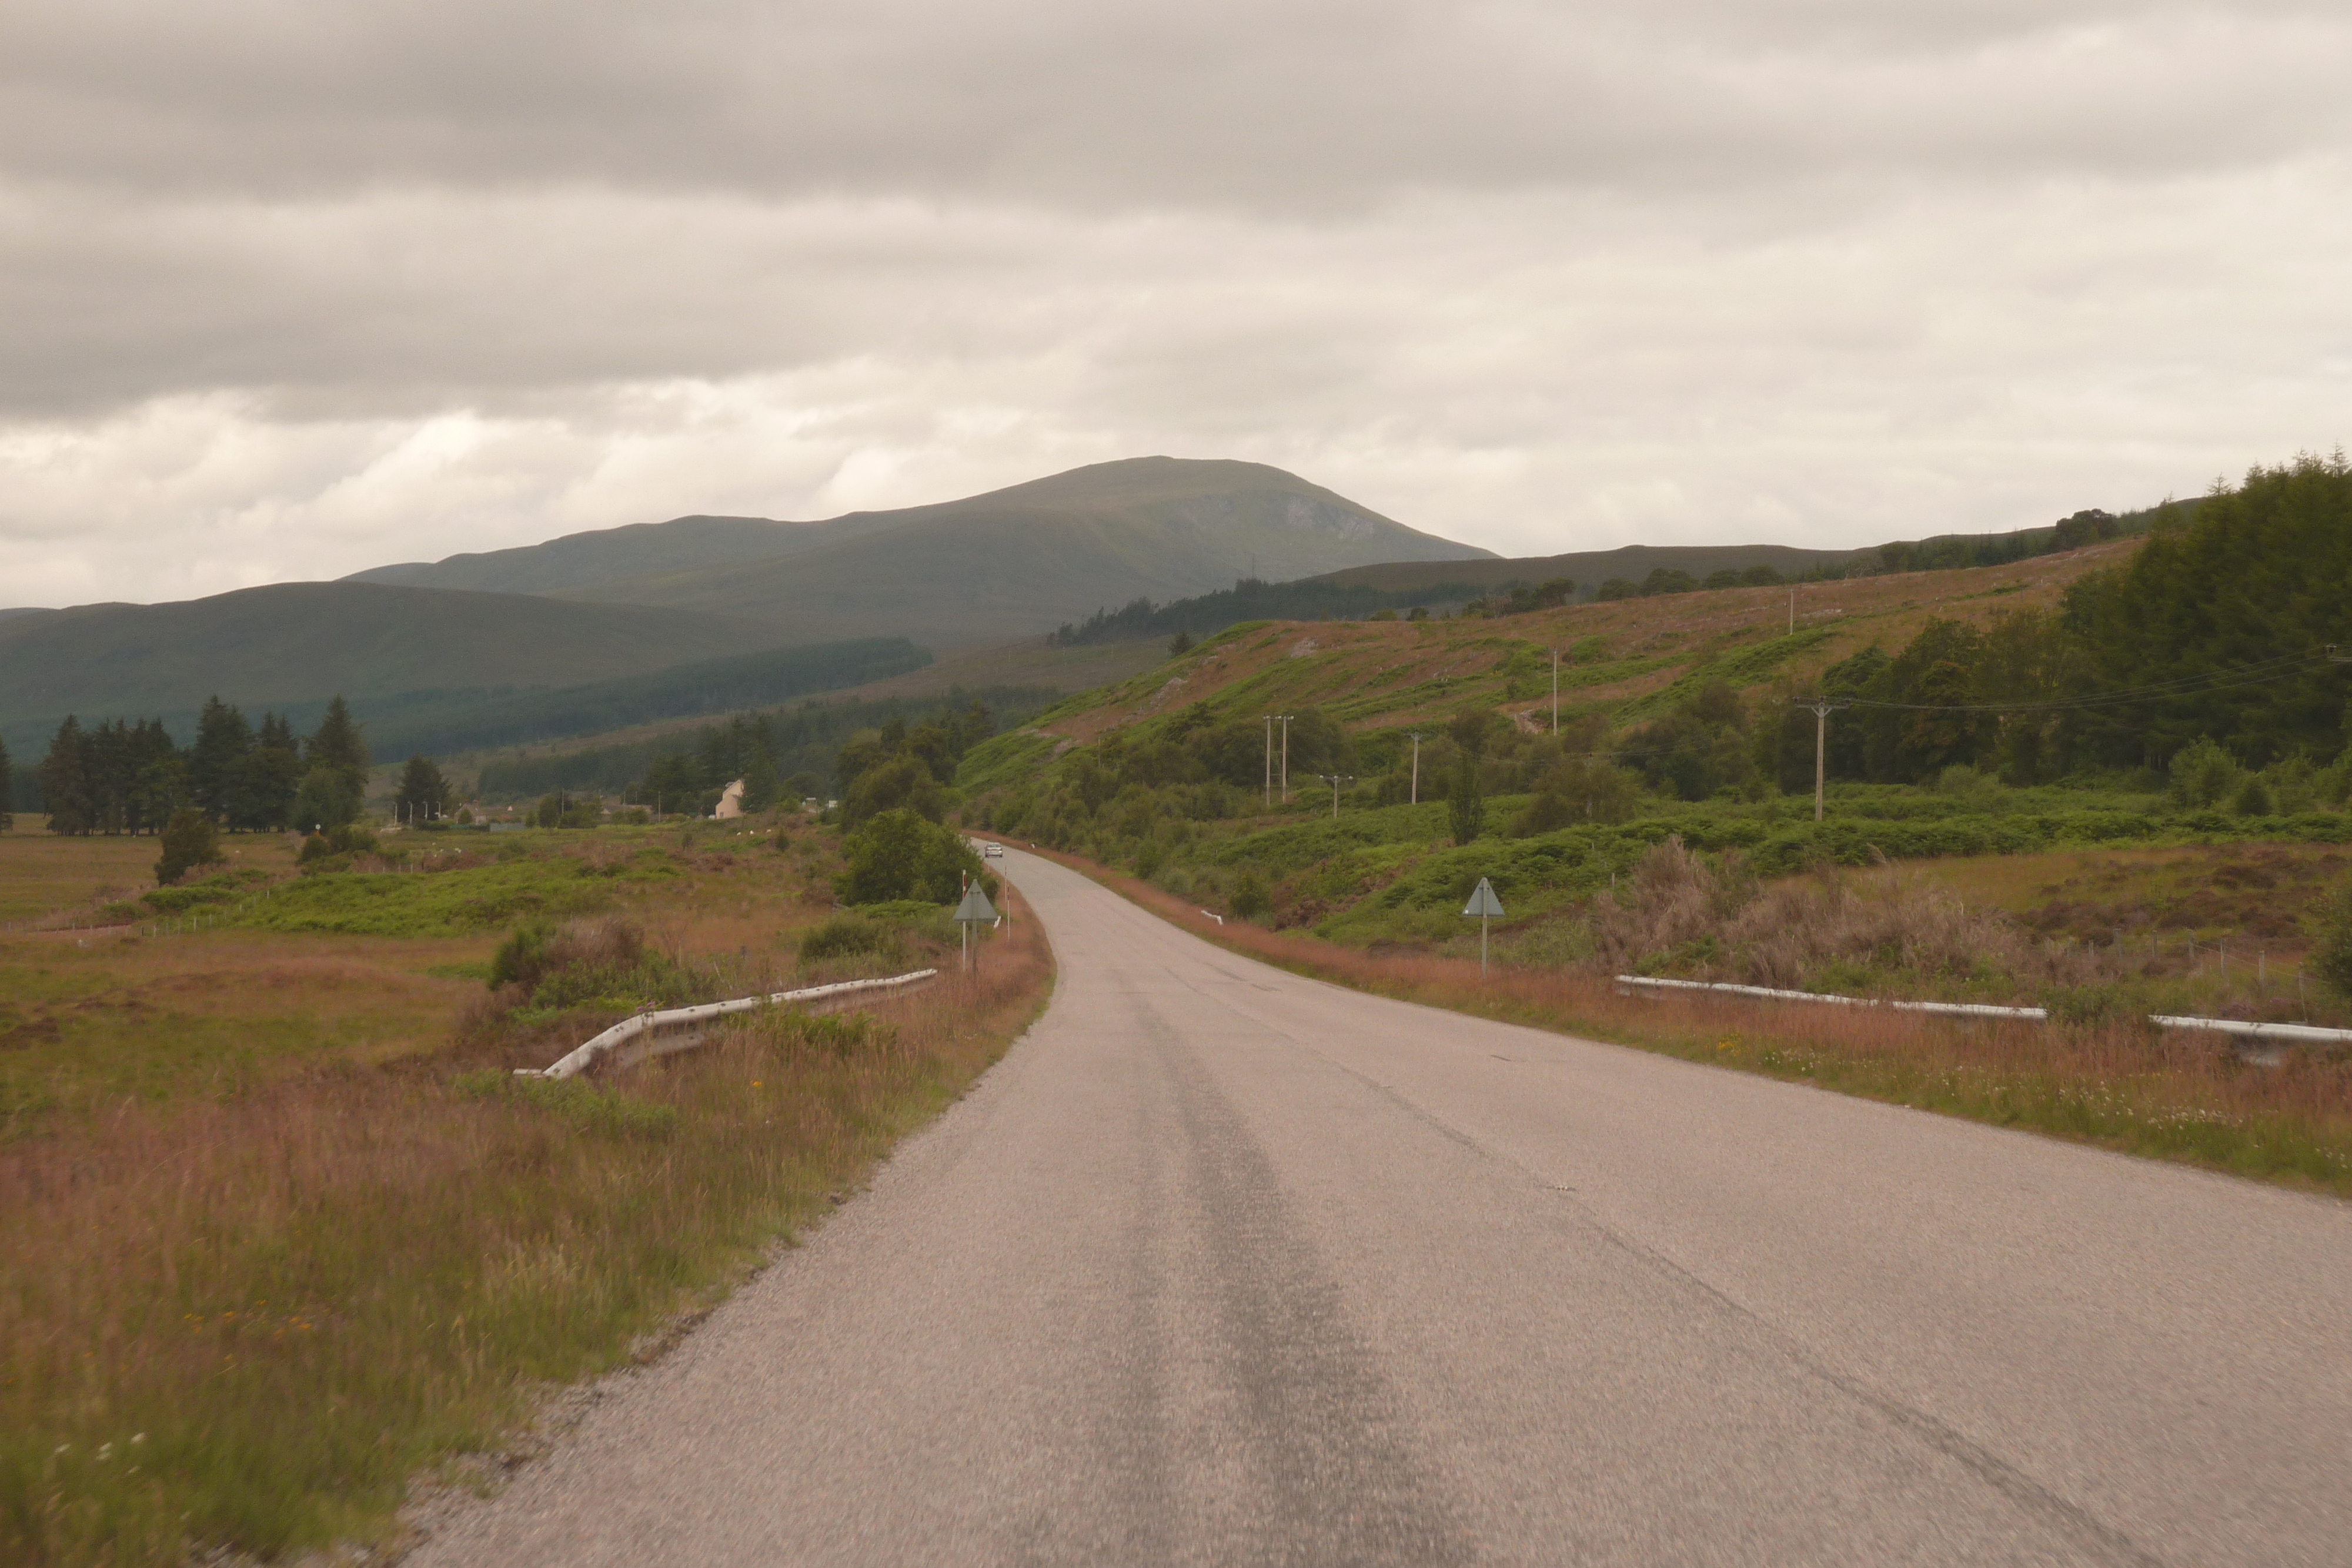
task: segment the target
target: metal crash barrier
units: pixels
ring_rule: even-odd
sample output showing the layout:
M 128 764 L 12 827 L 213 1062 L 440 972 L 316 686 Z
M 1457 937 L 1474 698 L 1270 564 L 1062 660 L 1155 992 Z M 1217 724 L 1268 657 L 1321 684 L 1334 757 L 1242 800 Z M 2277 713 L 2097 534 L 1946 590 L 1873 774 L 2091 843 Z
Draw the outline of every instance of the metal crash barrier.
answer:
M 936 978 L 940 971 L 927 968 L 897 977 L 848 981 L 761 996 L 637 1014 L 599 1033 L 543 1070 L 516 1069 L 516 1075 L 563 1080 L 576 1075 L 610 1052 L 622 1066 L 700 1044 L 709 1026 L 722 1018 L 775 1005 L 798 1004 L 805 1010 L 826 1010 L 831 1004 L 878 993 L 903 993 Z
M 1614 977 L 1621 994 L 1677 990 L 1741 996 L 1755 998 L 1857 1007 L 1884 1007 L 1895 1010 L 1958 1016 L 2006 1018 L 2047 1021 L 2047 1009 L 1978 1004 L 1891 1000 L 1769 988 L 1746 985 L 1621 975 Z M 2352 1042 L 2352 1030 L 2289 1023 L 2263 1022 L 2174 1015 L 2148 1015 L 2148 1021 L 2160 1029 L 2206 1030 L 2259 1041 L 2341 1044 Z M 2269 1064 L 2279 1059 L 2273 1053 L 2252 1058 Z

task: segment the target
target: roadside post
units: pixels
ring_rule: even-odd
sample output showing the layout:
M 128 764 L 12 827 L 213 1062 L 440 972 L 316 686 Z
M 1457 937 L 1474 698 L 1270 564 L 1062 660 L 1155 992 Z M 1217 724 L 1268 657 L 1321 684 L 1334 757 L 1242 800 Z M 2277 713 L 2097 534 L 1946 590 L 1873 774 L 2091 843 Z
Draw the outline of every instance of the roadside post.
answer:
M 980 884 L 975 881 L 968 888 L 952 918 L 958 923 L 962 936 L 963 967 L 967 972 L 976 972 L 976 951 L 973 945 L 973 926 L 978 924 L 993 924 L 999 916 Z
M 1487 977 L 1487 952 L 1488 921 L 1504 915 L 1504 910 L 1487 878 L 1482 875 L 1463 913 L 1465 917 L 1477 917 L 1480 921 L 1481 941 L 1481 977 L 1483 982 Z

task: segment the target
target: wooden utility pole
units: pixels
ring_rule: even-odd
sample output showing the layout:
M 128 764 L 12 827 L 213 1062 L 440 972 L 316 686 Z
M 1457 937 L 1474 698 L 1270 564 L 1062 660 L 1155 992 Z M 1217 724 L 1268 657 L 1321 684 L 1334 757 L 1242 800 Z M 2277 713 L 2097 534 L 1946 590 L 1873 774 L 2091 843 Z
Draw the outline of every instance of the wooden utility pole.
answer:
M 1419 746 L 1423 737 L 1419 733 L 1412 733 L 1410 737 L 1413 744 L 1412 772 L 1411 803 L 1417 806 L 1418 764 L 1418 755 Z
M 1815 821 L 1818 824 L 1824 820 L 1826 720 L 1830 713 L 1851 705 L 1816 700 L 1810 703 L 1798 703 L 1800 706 L 1810 708 L 1817 717 Z

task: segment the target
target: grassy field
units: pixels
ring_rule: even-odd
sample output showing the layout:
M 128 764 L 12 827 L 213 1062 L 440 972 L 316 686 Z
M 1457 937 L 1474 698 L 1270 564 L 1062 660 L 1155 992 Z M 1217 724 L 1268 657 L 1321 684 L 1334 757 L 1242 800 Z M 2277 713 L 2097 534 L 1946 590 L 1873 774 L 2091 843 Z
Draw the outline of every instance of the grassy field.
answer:
M 87 925 L 102 905 L 152 888 L 160 845 L 154 837 L 61 838 L 43 831 L 44 817 L 20 814 L 12 831 L 0 832 L 0 930 L 22 925 L 79 920 Z M 295 854 L 289 841 L 274 834 L 236 834 L 225 837 L 222 847 L 231 867 L 261 869 L 276 875 L 291 871 Z
M 438 871 L 343 871 L 289 883 L 236 921 L 194 934 L 0 936 L 0 1087 L 10 1107 L 0 1149 L 0 1561 L 31 1563 L 180 1563 L 227 1550 L 268 1557 L 338 1542 L 394 1541 L 395 1510 L 415 1476 L 507 1442 L 549 1390 L 650 1351 L 824 1212 L 893 1141 L 953 1099 L 1043 1005 L 1051 963 L 1033 921 L 1017 920 L 977 983 L 953 980 L 866 1013 L 815 1019 L 763 1014 L 705 1050 L 570 1084 L 515 1081 L 640 1002 L 697 999 L 926 962 L 948 950 L 935 920 L 898 926 L 883 951 L 802 964 L 799 936 L 832 915 L 833 837 L 795 824 L 783 852 L 768 837 L 713 827 L 500 836 L 498 858 Z M 530 979 L 492 994 L 483 981 L 500 942 L 533 918 L 552 933 Z M 41 846 L 61 887 L 104 874 L 70 870 Z

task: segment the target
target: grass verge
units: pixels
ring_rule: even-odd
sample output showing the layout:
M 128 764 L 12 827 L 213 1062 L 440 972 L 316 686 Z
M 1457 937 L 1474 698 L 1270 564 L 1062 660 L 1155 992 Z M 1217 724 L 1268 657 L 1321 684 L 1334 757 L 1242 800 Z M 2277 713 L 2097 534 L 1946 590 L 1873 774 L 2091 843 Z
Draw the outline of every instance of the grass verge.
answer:
M 1994 1124 L 2028 1129 L 2135 1155 L 2176 1160 L 2254 1178 L 2352 1197 L 2352 1063 L 2295 1051 L 2278 1068 L 2245 1064 L 2221 1037 L 2160 1032 L 2122 1022 L 2080 1026 L 1963 1019 L 1702 997 L 1652 999 L 1620 996 L 1608 978 L 1559 968 L 1500 967 L 1482 983 L 1476 961 L 1430 954 L 1365 951 L 1232 920 L 1221 926 L 1172 894 L 1075 855 L 1033 848 L 1211 942 L 1292 972 L 1387 997 L 1618 1043 Z
M 586 1083 L 516 1085 L 510 1069 L 550 1059 L 544 1030 L 475 1026 L 441 1055 L 367 1065 L 342 1061 L 226 1099 L 123 1107 L 0 1150 L 0 1562 L 32 1564 L 173 1564 L 230 1550 L 268 1557 L 341 1542 L 387 1541 L 410 1477 L 454 1456 L 496 1447 L 549 1387 L 613 1369 L 663 1329 L 725 1295 L 908 1133 L 958 1097 L 1045 1004 L 1052 956 L 1034 919 L 997 941 L 980 978 L 950 981 L 876 1010 L 869 1021 L 758 1017 L 711 1046 Z

